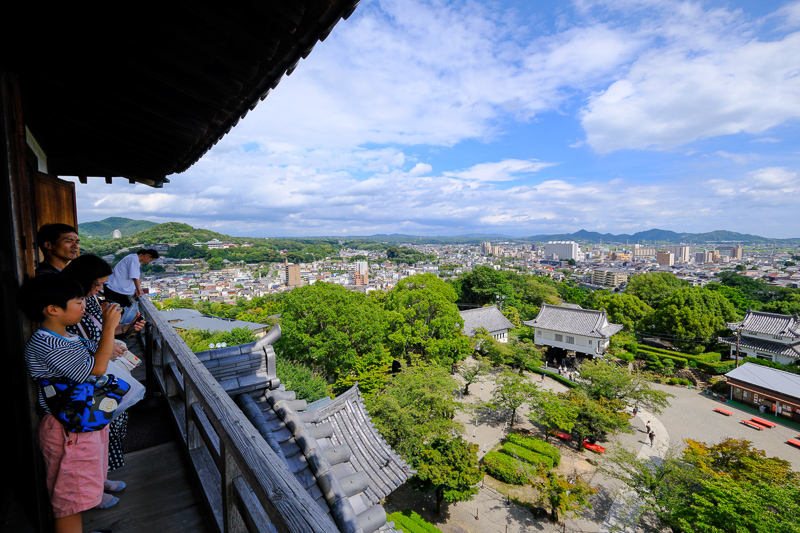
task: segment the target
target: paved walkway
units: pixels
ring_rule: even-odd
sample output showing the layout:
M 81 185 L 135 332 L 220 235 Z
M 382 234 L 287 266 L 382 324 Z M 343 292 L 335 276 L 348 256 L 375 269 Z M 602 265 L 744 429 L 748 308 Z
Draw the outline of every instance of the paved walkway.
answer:
M 614 500 L 604 522 L 598 531 L 602 533 L 618 532 L 629 533 L 634 533 L 636 520 L 640 505 L 638 499 L 632 491 L 621 491 Z M 657 438 L 653 443 L 645 442 L 636 457 L 641 460 L 649 459 L 657 463 L 668 450 L 670 440 L 665 425 L 651 413 L 643 409 L 638 412 L 637 416 L 645 425 L 648 421 Z M 646 435 L 645 441 L 649 440 Z
M 616 526 L 616 531 L 633 532 L 635 528 L 624 528 L 626 521 L 636 510 L 632 495 L 622 492 L 620 483 L 596 473 L 589 483 L 599 486 L 599 492 L 592 498 L 593 508 L 584 511 L 581 517 L 568 518 L 565 524 L 552 524 L 547 519 L 535 520 L 527 509 L 513 504 L 507 504 L 504 497 L 487 486 L 472 501 L 447 506 L 443 517 L 436 514 L 434 497 L 414 492 L 405 485 L 390 496 L 386 509 L 391 511 L 413 508 L 446 533 L 518 533 L 532 531 L 552 533 L 565 531 L 569 533 L 608 533 Z M 797 435 L 797 430 L 780 425 L 770 430 L 757 431 L 741 424 L 741 420 L 753 415 L 728 404 L 724 404 L 693 389 L 656 385 L 655 387 L 675 395 L 670 406 L 658 415 L 642 410 L 631 422 L 635 433 L 615 435 L 607 446 L 618 445 L 631 450 L 639 450 L 638 457 L 660 459 L 669 447 L 682 449 L 686 438 L 714 444 L 727 437 L 748 439 L 758 449 L 765 450 L 767 456 L 776 456 L 791 462 L 794 470 L 800 470 L 800 450 L 786 444 L 786 440 Z M 479 445 L 480 458 L 505 435 L 507 417 L 484 414 L 462 414 L 457 417 L 464 424 L 466 439 Z M 492 379 L 470 386 L 470 395 L 463 398 L 464 403 L 489 400 L 494 386 Z M 541 374 L 526 374 L 543 389 L 565 391 L 565 387 L 548 377 L 542 383 Z M 517 412 L 517 429 L 533 429 L 532 425 L 525 415 L 525 410 Z M 577 469 L 589 465 L 585 459 L 598 459 L 593 454 L 583 458 L 576 454 L 564 454 L 564 460 L 574 455 Z M 649 419 L 657 435 L 652 449 L 643 427 Z M 717 413 L 713 409 L 722 405 L 735 413 L 730 418 Z

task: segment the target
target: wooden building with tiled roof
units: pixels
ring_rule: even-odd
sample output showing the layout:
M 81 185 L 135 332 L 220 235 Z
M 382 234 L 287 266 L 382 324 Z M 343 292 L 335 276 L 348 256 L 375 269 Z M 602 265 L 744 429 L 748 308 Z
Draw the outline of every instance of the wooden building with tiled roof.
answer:
M 740 358 L 751 357 L 764 359 L 783 364 L 800 364 L 800 318 L 796 316 L 779 314 L 748 310 L 741 322 L 727 323 L 730 330 L 737 333 L 737 336 L 720 338 L 721 342 L 731 345 L 731 359 L 736 357 L 737 343 Z
M 623 329 L 622 325 L 610 323 L 604 310 L 599 311 L 583 309 L 578 306 L 559 306 L 543 304 L 536 318 L 530 321 L 526 321 L 522 323 L 535 329 L 535 344 L 578 353 L 590 356 L 602 355 L 607 348 L 611 337 Z

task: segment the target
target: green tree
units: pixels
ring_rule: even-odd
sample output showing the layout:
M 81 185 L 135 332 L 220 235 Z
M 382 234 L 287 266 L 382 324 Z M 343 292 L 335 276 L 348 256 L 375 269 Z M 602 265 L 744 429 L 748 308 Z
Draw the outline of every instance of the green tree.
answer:
M 407 366 L 391 378 L 385 390 L 369 399 L 365 398 L 365 403 L 378 430 L 387 443 L 413 465 L 417 464 L 423 448 L 437 438 L 450 438 L 454 432 L 460 433 L 464 428 L 454 417 L 459 406 L 455 399 L 454 393 L 460 386 L 443 367 L 421 364 L 415 366 Z
M 488 365 L 480 357 L 476 357 L 476 361 L 475 364 L 463 364 L 459 370 L 459 374 L 464 381 L 463 395 L 469 395 L 469 387 L 471 384 L 480 382 L 484 376 L 488 375 Z
M 223 269 L 225 265 L 223 259 L 219 257 L 211 257 L 207 262 L 210 270 L 219 270 Z
M 537 424 L 545 429 L 545 437 L 548 441 L 551 434 L 556 431 L 570 432 L 575 425 L 578 417 L 577 405 L 573 402 L 569 401 L 565 395 L 559 394 L 549 391 L 542 391 L 536 402 L 532 402 L 531 411 L 528 416 L 533 423 Z
M 561 394 L 563 400 L 569 404 L 569 409 L 577 414 L 572 432 L 576 437 L 574 442 L 579 450 L 585 437 L 591 436 L 601 440 L 605 439 L 607 435 L 621 432 L 633 433 L 628 416 L 623 412 L 624 404 L 618 400 L 609 400 L 605 398 L 593 399 L 583 390 L 579 388 L 575 388 Z
M 493 392 L 489 407 L 496 410 L 504 410 L 510 412 L 510 426 L 514 427 L 517 411 L 521 406 L 535 402 L 538 395 L 538 387 L 525 376 L 506 370 L 497 377 L 496 382 L 496 386 Z
M 249 328 L 244 327 L 240 328 L 234 328 L 230 331 L 225 332 L 195 329 L 183 330 L 178 330 L 179 335 L 193 352 L 200 352 L 210 350 L 210 344 L 216 344 L 224 343 L 228 346 L 235 346 L 252 342 L 256 340 L 255 334 Z
M 477 455 L 478 445 L 465 441 L 462 437 L 435 438 L 429 446 L 423 448 L 416 466 L 417 472 L 410 480 L 411 486 L 416 490 L 424 492 L 435 492 L 438 514 L 442 512 L 443 502 L 471 501 L 479 489 L 476 485 L 482 477 L 482 473 L 477 463 Z
M 276 361 L 276 373 L 281 382 L 287 389 L 296 392 L 297 399 L 306 400 L 312 402 L 322 398 L 330 394 L 329 387 L 326 380 L 321 376 L 310 369 L 299 363 L 294 363 L 285 358 L 278 357 Z
M 688 285 L 686 281 L 680 280 L 672 274 L 663 272 L 640 274 L 630 277 L 626 289 L 626 294 L 638 297 L 642 301 L 652 308 L 658 308 L 661 302 L 667 298 L 679 289 Z
M 611 401 L 616 401 L 622 404 L 629 403 L 637 403 L 656 413 L 660 413 L 665 407 L 669 406 L 669 399 L 675 396 L 652 387 L 651 381 L 642 373 L 630 371 L 627 367 L 621 367 L 603 360 L 595 360 L 584 363 L 581 367 L 581 382 L 579 387 L 585 391 L 589 397 L 595 400 L 605 399 Z
M 640 322 L 650 315 L 653 311 L 653 309 L 636 296 L 626 293 L 618 293 L 612 294 L 607 293 L 596 295 L 591 302 L 591 308 L 598 310 L 602 309 L 606 311 L 608 318 L 611 323 L 622 324 L 626 330 L 633 331 L 639 329 Z
M 284 356 L 318 370 L 326 377 L 336 379 L 351 372 L 359 360 L 365 360 L 374 365 L 385 365 L 390 359 L 383 343 L 386 331 L 386 319 L 384 311 L 362 293 L 351 291 L 334 284 L 320 282 L 294 289 L 284 299 L 281 320 L 283 334 L 277 346 Z
M 789 462 L 774 458 L 767 458 L 763 451 L 754 449 L 748 441 L 727 439 L 716 445 L 710 446 L 704 443 L 689 441 L 686 449 L 682 454 L 670 449 L 663 458 L 639 459 L 634 452 L 618 448 L 613 449 L 598 470 L 608 477 L 622 481 L 626 488 L 638 497 L 640 506 L 632 521 L 637 522 L 643 513 L 652 513 L 662 527 L 686 533 L 787 533 L 800 531 L 800 474 L 791 471 Z
M 389 327 L 388 339 L 392 354 L 409 362 L 419 359 L 449 367 L 452 363 L 460 361 L 470 354 L 470 340 L 463 333 L 463 321 L 455 304 L 456 294 L 452 287 L 432 274 L 418 274 L 403 279 L 386 296 L 384 307 L 387 312 Z
M 194 300 L 188 299 L 183 299 L 176 295 L 161 302 L 161 310 L 178 309 L 194 309 L 196 308 Z
M 727 330 L 727 322 L 733 322 L 739 319 L 735 309 L 731 303 L 720 292 L 699 288 L 684 288 L 676 291 L 668 298 L 662 301 L 659 307 L 647 320 L 648 324 L 652 326 L 656 332 L 665 334 L 680 339 L 697 342 L 711 342 L 719 335 L 724 334 Z
M 550 519 L 554 522 L 558 521 L 560 515 L 565 515 L 570 512 L 578 513 L 583 508 L 592 508 L 589 498 L 597 492 L 596 488 L 590 486 L 583 478 L 576 476 L 570 479 L 556 471 L 550 471 L 539 482 L 535 484 L 551 507 Z
M 495 303 L 497 296 L 503 296 L 508 297 L 513 294 L 512 287 L 508 277 L 506 274 L 489 266 L 482 265 L 474 268 L 471 272 L 463 274 L 459 277 L 460 293 L 459 303 L 467 303 L 476 304 L 481 306 Z

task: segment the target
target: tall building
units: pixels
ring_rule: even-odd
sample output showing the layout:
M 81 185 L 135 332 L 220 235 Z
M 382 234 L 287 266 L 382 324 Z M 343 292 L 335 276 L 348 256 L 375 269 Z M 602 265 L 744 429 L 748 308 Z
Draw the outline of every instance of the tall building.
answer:
M 484 255 L 488 255 L 492 253 L 492 246 L 490 242 L 482 242 L 481 245 L 481 254 Z
M 355 268 L 355 272 L 358 274 L 366 274 L 368 271 L 368 262 L 366 261 L 358 261 L 354 263 Z
M 690 262 L 690 246 L 669 246 L 665 249 L 674 255 L 674 259 L 676 263 L 686 263 Z
M 626 271 L 615 269 L 595 269 L 592 273 L 592 284 L 601 286 L 616 287 L 628 281 L 628 275 Z
M 639 260 L 647 258 L 654 258 L 656 255 L 656 248 L 647 248 L 642 246 L 638 244 L 634 244 L 632 252 L 633 258 L 635 260 Z
M 579 247 L 577 243 L 573 241 L 551 241 L 545 244 L 545 255 L 547 259 L 569 260 L 570 259 L 577 260 L 579 256 Z
M 284 267 L 284 282 L 286 286 L 291 287 L 296 287 L 302 285 L 302 279 L 300 273 L 300 266 L 295 264 L 290 264 L 286 260 Z
M 673 253 L 668 251 L 658 251 L 656 256 L 657 264 L 664 266 L 673 266 L 675 262 L 675 257 Z

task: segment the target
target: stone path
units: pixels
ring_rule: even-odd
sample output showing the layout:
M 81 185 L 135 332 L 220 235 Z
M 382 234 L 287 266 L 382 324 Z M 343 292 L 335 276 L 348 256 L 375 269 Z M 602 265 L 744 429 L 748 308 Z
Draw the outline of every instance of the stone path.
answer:
M 634 493 L 630 491 L 621 491 L 613 502 L 604 522 L 600 527 L 599 533 L 607 533 L 619 531 L 625 533 L 634 533 L 640 505 Z M 645 410 L 640 410 L 637 416 L 644 423 L 649 421 L 652 429 L 656 435 L 655 441 L 651 444 L 645 434 L 645 442 L 637 455 L 637 459 L 650 459 L 656 462 L 666 453 L 669 447 L 669 436 L 663 423 L 652 414 Z

